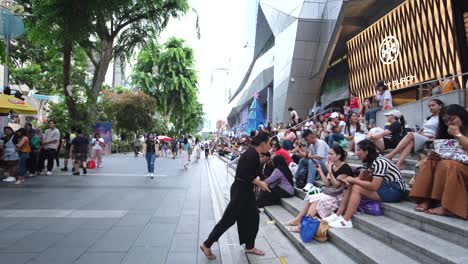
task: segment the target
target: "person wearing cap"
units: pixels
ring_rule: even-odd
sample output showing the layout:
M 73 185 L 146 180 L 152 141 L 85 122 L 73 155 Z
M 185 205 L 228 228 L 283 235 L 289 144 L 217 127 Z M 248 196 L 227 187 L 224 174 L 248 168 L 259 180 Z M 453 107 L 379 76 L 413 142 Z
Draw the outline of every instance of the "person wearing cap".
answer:
M 375 97 L 375 100 L 379 102 L 379 107 L 374 108 L 370 110 L 365 113 L 365 119 L 366 123 L 372 123 L 376 121 L 376 114 L 381 110 L 389 110 L 393 108 L 392 100 L 392 96 L 388 88 L 383 81 L 379 81 L 376 85 L 376 88 L 378 91 Z
M 387 116 L 387 121 L 391 124 L 386 127 L 384 131 L 379 133 L 369 133 L 366 138 L 373 141 L 381 153 L 386 149 L 394 149 L 398 144 L 402 138 L 405 125 L 405 120 L 401 112 L 395 109 L 384 114 Z
M 329 126 L 327 130 L 329 131 L 328 139 L 328 143 L 329 147 L 332 147 L 335 141 L 339 142 L 340 141 L 344 139 L 345 139 L 344 134 L 344 128 L 346 125 L 345 121 L 340 120 L 340 115 L 338 112 L 334 112 L 330 115 L 331 120 L 328 125 Z

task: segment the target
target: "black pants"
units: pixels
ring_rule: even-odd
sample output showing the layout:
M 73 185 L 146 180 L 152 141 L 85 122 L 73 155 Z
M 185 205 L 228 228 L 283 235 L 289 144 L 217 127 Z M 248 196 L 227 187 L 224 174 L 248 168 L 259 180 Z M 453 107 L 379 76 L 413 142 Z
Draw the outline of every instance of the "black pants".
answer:
M 39 164 L 38 168 L 39 170 L 37 171 L 42 171 L 44 168 L 44 163 L 46 159 L 47 161 L 47 171 L 51 172 L 54 166 L 54 162 L 56 158 L 56 152 L 58 152 L 54 149 L 47 149 L 41 151 Z
M 288 198 L 293 196 L 278 186 L 275 187 L 270 189 L 272 191 L 270 192 L 264 191 L 260 192 L 260 193 L 257 198 L 257 206 L 260 208 L 271 205 L 279 204 L 281 198 Z
M 40 151 L 38 150 L 32 150 L 31 154 L 30 152 L 30 157 L 27 162 L 27 169 L 31 174 L 35 174 L 38 170 Z
M 240 245 L 245 244 L 246 249 L 251 249 L 255 247 L 255 240 L 258 232 L 259 222 L 259 213 L 255 201 L 255 196 L 252 185 L 235 181 L 231 187 L 231 199 L 221 219 L 216 225 L 205 242 L 204 245 L 209 248 L 233 225 L 237 222 Z

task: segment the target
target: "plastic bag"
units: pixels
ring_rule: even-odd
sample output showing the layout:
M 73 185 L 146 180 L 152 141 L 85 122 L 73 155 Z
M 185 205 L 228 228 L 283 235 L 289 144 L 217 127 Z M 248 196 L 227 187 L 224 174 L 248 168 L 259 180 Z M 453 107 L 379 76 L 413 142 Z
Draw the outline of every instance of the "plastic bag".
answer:
M 366 198 L 362 198 L 359 206 L 358 211 L 363 212 L 363 213 L 375 216 L 379 216 L 383 215 L 383 210 L 381 206 L 380 202 L 372 200 Z

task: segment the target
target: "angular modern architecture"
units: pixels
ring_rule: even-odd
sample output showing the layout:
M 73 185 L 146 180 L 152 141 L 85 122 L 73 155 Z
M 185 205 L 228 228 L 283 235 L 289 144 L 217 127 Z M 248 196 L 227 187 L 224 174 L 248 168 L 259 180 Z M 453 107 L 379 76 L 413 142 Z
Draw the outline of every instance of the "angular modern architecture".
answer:
M 375 83 L 381 79 L 387 84 L 393 96 L 394 105 L 399 106 L 422 100 L 431 95 L 421 89 L 429 81 L 442 78 L 449 74 L 457 76 L 455 80 L 460 88 L 467 86 L 468 58 L 468 1 L 464 0 L 291 0 L 261 0 L 259 4 L 256 28 L 255 53 L 249 69 L 230 101 L 231 111 L 227 119 L 231 126 L 242 130 L 246 111 L 254 93 L 260 93 L 259 100 L 267 114 L 267 118 L 274 123 L 289 121 L 289 116 L 287 110 L 289 106 L 295 107 L 301 117 L 305 117 L 316 103 L 321 102 L 323 107 L 342 107 L 352 91 L 362 100 L 375 96 Z M 446 98 L 448 103 L 466 104 L 466 93 L 462 90 L 458 90 Z

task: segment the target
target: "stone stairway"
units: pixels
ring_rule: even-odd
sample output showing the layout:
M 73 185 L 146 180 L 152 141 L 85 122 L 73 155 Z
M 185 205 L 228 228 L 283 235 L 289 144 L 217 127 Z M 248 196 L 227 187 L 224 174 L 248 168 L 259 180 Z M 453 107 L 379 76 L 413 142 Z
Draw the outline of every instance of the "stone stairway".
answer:
M 296 197 L 282 199 L 281 205 L 269 206 L 265 208 L 265 212 L 275 223 L 284 234 L 300 251 L 310 263 L 459 263 L 468 263 L 468 222 L 461 219 L 429 215 L 424 213 L 414 212 L 415 204 L 409 201 L 404 201 L 397 204 L 383 204 L 384 216 L 377 217 L 363 214 L 358 214 L 353 217 L 354 229 L 329 229 L 329 241 L 324 243 L 315 241 L 308 243 L 302 242 L 299 234 L 289 232 L 284 224 L 298 214 L 305 202 L 304 198 L 306 194 L 302 190 L 296 189 Z M 406 160 L 402 173 L 407 183 L 414 175 L 414 167 L 417 163 L 415 155 Z M 352 154 L 346 161 L 354 168 L 361 166 L 361 162 Z

